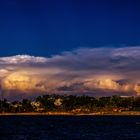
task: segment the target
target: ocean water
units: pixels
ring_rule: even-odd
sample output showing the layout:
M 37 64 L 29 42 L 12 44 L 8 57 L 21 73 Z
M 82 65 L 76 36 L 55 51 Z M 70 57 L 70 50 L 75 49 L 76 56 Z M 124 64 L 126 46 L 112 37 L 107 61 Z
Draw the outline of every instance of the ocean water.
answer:
M 140 117 L 138 116 L 0 116 L 0 140 L 140 140 Z

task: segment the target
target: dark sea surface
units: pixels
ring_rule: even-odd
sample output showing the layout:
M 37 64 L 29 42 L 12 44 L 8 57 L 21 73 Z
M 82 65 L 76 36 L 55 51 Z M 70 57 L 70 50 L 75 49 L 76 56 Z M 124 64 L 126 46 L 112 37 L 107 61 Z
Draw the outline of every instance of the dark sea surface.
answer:
M 135 139 L 140 140 L 140 117 L 138 116 L 0 116 L 0 140 L 137 140 Z

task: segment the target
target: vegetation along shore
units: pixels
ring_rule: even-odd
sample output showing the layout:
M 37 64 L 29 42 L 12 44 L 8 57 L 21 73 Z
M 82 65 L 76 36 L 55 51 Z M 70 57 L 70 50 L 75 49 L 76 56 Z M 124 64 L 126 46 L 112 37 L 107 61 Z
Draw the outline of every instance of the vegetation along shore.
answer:
M 0 100 L 0 115 L 140 115 L 140 97 L 120 96 L 99 97 L 80 96 L 76 96 L 70 95 L 69 96 L 65 95 L 42 95 L 44 96 L 40 96 L 33 100 L 25 99 L 21 100 L 23 101 L 18 101 L 8 102 L 6 99 Z

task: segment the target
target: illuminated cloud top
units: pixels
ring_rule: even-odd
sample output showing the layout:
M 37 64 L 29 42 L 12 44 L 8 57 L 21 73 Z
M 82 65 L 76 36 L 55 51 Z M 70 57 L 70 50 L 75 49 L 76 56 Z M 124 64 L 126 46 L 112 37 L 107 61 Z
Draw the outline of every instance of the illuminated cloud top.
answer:
M 72 51 L 66 52 L 50 57 L 38 57 L 26 55 L 20 55 L 5 57 L 0 57 L 0 68 L 1 90 L 1 97 L 6 97 L 10 98 L 20 96 L 18 97 L 34 96 L 37 94 L 53 93 L 68 94 L 86 94 L 94 96 L 105 96 L 117 94 L 120 95 L 140 95 L 140 47 L 133 47 L 111 48 L 103 48 L 82 48 Z

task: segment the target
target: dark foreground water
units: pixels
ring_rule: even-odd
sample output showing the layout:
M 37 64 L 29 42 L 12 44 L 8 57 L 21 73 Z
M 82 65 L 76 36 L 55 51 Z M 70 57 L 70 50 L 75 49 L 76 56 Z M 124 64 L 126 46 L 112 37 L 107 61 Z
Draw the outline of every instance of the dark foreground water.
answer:
M 140 140 L 140 117 L 136 116 L 1 116 L 0 119 L 0 140 L 136 140 L 136 139 Z

